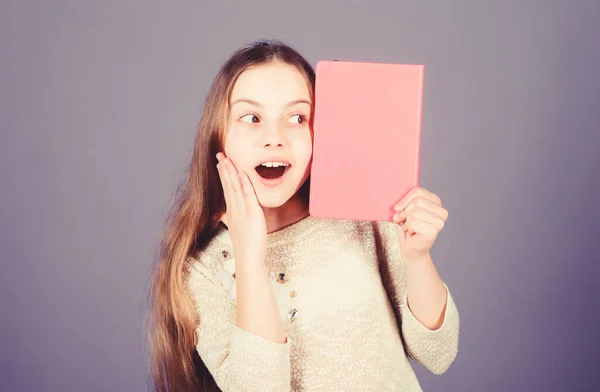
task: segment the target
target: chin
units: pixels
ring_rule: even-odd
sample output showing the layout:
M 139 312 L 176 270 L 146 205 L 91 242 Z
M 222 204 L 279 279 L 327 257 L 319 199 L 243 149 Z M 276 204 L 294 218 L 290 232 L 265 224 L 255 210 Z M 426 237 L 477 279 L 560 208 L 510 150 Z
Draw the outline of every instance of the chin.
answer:
M 261 207 L 273 209 L 283 207 L 289 200 L 293 198 L 297 191 L 298 186 L 293 186 L 298 183 L 300 179 L 295 172 L 291 172 L 285 175 L 287 176 L 277 185 L 271 185 L 271 186 L 264 184 L 260 178 L 251 177 L 252 184 L 256 193 L 257 199 Z
M 259 204 L 264 208 L 278 208 L 282 206 L 290 199 L 292 195 L 285 197 L 288 195 L 264 194 L 258 194 L 257 197 Z

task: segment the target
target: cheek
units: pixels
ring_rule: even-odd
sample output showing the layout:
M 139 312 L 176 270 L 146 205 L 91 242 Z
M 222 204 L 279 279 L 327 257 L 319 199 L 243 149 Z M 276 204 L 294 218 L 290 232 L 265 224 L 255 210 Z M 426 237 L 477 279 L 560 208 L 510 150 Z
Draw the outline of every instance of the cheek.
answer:
M 244 143 L 237 138 L 233 137 L 226 137 L 224 144 L 224 153 L 234 164 L 237 167 L 243 166 L 246 162 L 245 161 L 245 157 L 247 153 L 245 146 L 247 146 L 247 143 Z
M 297 140 L 294 145 L 295 155 L 295 159 L 300 163 L 304 165 L 308 165 L 312 156 L 312 150 L 313 146 L 312 144 L 312 140 L 310 136 Z
M 305 139 L 302 144 L 302 153 L 305 158 L 307 161 L 311 159 L 313 150 L 313 142 L 312 135 L 309 134 Z

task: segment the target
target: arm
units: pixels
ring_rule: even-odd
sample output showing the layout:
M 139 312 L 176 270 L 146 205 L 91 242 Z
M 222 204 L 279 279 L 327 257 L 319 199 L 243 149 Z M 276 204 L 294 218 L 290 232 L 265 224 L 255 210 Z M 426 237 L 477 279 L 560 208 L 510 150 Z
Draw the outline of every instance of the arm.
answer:
M 441 279 L 432 264 L 425 263 L 416 264 L 423 260 L 411 260 L 412 264 L 405 263 L 401 256 L 396 224 L 388 222 L 380 222 L 375 224 L 375 235 L 382 279 L 400 321 L 401 330 L 407 353 L 410 357 L 435 374 L 441 374 L 445 372 L 455 359 L 458 349 L 459 323 L 459 313 L 446 284 L 442 282 L 443 291 L 439 285 Z
M 190 274 L 189 287 L 196 304 L 199 321 L 196 331 L 196 350 L 215 380 L 220 389 L 224 391 L 290 391 L 290 340 L 284 335 L 283 339 L 271 334 L 278 327 L 269 327 L 265 321 L 258 320 L 256 312 L 271 320 L 274 316 L 267 310 L 274 306 L 269 301 L 273 297 L 271 285 L 267 283 L 261 286 L 267 289 L 261 289 L 248 300 L 250 304 L 244 305 L 244 310 L 240 311 L 236 303 L 213 273 L 201 263 L 195 263 Z M 244 284 L 244 279 L 257 278 L 261 273 L 257 271 L 254 277 L 249 273 L 242 272 L 240 276 L 236 273 L 241 291 L 245 293 L 261 285 L 260 278 L 256 283 Z M 253 299 L 262 301 L 263 305 L 253 304 Z M 239 292 L 238 296 L 246 295 Z
M 269 340 L 278 343 L 286 343 L 287 340 L 273 290 L 264 261 L 254 262 L 236 259 L 236 289 L 237 301 L 236 324 L 238 327 Z
M 407 297 L 407 303 L 411 311 L 417 320 L 429 329 L 436 330 L 442 326 L 445 319 L 445 311 L 447 300 L 447 289 L 440 276 L 430 255 L 429 254 L 421 260 L 404 260 L 406 275 Z
M 213 256 L 209 254 L 200 255 L 199 263 L 193 263 L 190 275 L 190 289 L 196 303 L 199 321 L 196 332 L 196 350 L 220 388 L 225 391 L 290 391 L 290 343 L 286 336 L 264 262 L 267 250 L 267 231 L 265 217 L 247 173 L 238 171 L 230 158 L 219 152 L 216 156 L 218 161 L 217 168 L 221 182 L 227 210 L 222 218 L 228 227 L 228 234 L 235 257 L 234 271 L 225 271 L 222 263 L 213 264 Z

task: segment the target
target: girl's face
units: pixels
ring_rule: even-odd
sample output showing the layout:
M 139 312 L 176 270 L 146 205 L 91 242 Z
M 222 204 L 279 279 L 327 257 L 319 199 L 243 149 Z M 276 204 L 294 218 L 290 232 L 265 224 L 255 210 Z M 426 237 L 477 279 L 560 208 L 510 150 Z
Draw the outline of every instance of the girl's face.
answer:
M 308 177 L 312 152 L 312 136 L 309 124 L 311 105 L 311 98 L 307 82 L 301 73 L 294 67 L 279 61 L 246 69 L 239 77 L 233 87 L 228 114 L 224 144 L 225 155 L 231 159 L 238 170 L 247 173 L 254 187 L 259 203 L 266 208 L 276 208 L 281 206 L 293 196 Z

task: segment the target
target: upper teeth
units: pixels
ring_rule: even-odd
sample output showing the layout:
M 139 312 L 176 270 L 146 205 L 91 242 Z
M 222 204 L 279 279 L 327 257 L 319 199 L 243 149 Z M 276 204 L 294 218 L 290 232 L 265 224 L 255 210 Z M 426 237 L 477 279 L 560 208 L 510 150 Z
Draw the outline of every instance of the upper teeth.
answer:
M 270 167 L 278 167 L 283 166 L 285 167 L 289 165 L 288 163 L 278 162 L 264 162 L 266 163 L 262 163 L 261 166 Z

